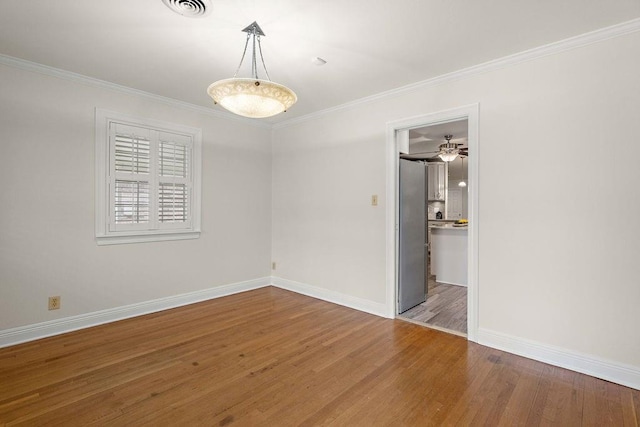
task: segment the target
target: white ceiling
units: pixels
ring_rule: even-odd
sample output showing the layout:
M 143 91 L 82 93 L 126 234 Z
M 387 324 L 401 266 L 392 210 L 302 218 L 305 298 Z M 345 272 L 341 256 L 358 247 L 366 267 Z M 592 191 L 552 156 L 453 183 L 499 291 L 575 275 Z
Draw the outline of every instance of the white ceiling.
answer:
M 300 100 L 288 112 L 265 121 L 273 123 L 297 117 L 532 48 L 640 17 L 640 0 L 528 0 L 495 0 L 488 2 L 460 0 L 212 0 L 212 14 L 200 19 L 182 17 L 169 10 L 161 0 L 1 0 L 0 5 L 0 54 L 16 57 L 201 106 L 215 108 L 205 90 L 211 82 L 233 76 L 239 62 L 246 36 L 241 29 L 256 20 L 266 34 L 261 44 L 271 79 L 293 89 Z M 323 66 L 313 65 L 312 57 L 321 57 L 328 62 Z

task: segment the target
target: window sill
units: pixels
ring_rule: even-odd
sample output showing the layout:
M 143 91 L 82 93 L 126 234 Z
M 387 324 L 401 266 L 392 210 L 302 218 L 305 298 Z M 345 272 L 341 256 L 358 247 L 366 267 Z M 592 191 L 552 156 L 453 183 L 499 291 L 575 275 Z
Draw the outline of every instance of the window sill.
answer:
M 150 233 L 142 234 L 134 234 L 120 235 L 96 236 L 96 241 L 99 246 L 106 245 L 140 243 L 181 240 L 196 239 L 200 237 L 200 231 L 182 231 L 180 232 L 165 233 L 167 232 L 151 234 Z

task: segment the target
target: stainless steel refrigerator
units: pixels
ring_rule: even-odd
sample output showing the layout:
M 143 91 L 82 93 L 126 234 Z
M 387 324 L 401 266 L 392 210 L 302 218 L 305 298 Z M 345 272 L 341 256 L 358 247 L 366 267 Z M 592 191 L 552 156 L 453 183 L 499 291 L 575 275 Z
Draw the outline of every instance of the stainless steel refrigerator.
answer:
M 426 300 L 426 217 L 425 213 L 426 207 L 426 167 L 423 162 L 400 159 L 399 190 L 399 266 L 398 313 L 402 313 Z

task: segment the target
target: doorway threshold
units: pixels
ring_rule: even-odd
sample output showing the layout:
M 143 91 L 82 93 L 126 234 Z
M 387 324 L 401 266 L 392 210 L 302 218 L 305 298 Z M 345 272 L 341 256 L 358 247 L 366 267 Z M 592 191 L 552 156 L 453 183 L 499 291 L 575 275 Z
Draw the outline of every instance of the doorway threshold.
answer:
M 427 323 L 412 319 L 404 317 L 401 315 L 396 315 L 396 319 L 428 328 L 436 330 L 454 335 L 466 338 L 469 336 L 465 333 L 451 329 L 446 328 L 434 325 L 431 325 Z

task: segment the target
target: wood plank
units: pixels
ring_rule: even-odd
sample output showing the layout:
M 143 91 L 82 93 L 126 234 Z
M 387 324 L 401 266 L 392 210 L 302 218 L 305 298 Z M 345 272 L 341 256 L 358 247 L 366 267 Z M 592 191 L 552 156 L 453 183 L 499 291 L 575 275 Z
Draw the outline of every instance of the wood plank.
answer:
M 399 317 L 443 329 L 457 332 L 466 335 L 467 331 L 467 288 L 463 286 L 458 286 L 435 282 L 435 276 L 431 275 L 427 279 L 427 297 L 426 301 L 402 313 Z
M 28 343 L 0 350 L 0 425 L 356 425 L 542 425 L 638 425 L 640 392 L 469 342 L 463 338 L 397 320 L 385 319 L 276 288 L 261 289 Z

